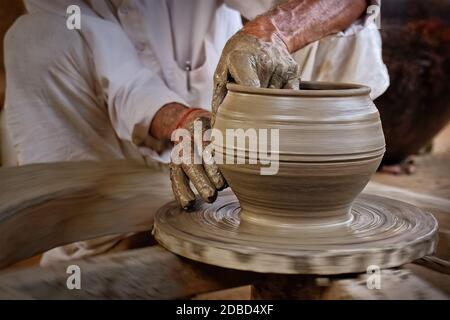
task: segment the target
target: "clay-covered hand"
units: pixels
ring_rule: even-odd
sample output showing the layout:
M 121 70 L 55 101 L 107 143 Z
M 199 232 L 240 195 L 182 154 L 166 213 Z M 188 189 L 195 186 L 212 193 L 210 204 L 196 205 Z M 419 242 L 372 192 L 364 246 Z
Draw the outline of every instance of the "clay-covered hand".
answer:
M 226 84 L 232 80 L 238 84 L 255 87 L 282 88 L 295 89 L 299 89 L 300 73 L 299 66 L 291 56 L 284 42 L 278 36 L 273 35 L 270 40 L 266 39 L 263 40 L 253 35 L 247 34 L 245 30 L 241 30 L 228 41 L 223 51 L 214 76 L 214 87 L 212 105 L 213 118 L 227 93 Z
M 174 195 L 177 201 L 183 209 L 188 210 L 194 206 L 196 197 L 190 186 L 191 182 L 205 202 L 211 203 L 216 200 L 218 192 L 226 188 L 227 184 L 212 156 L 206 146 L 210 143 L 207 141 L 195 141 L 194 136 L 194 126 L 201 127 L 203 138 L 205 131 L 211 128 L 211 113 L 204 110 L 195 110 L 189 114 L 189 116 L 178 125 L 178 128 L 185 129 L 189 132 L 189 138 L 188 149 L 190 153 L 187 158 L 191 161 L 174 161 L 174 155 L 172 155 L 172 161 L 170 165 L 170 176 Z M 181 152 L 178 158 L 186 159 L 182 153 L 186 149 L 180 148 Z M 194 162 L 196 155 L 200 161 Z M 176 144 L 183 143 L 183 141 L 174 143 Z
M 214 117 L 227 92 L 226 86 L 229 81 L 234 81 L 239 84 L 257 87 L 284 88 L 294 89 L 299 88 L 299 67 L 290 55 L 308 44 L 345 29 L 361 16 L 367 10 L 368 0 L 342 0 L 338 1 L 320 0 L 289 0 L 245 24 L 244 28 L 231 38 L 225 46 L 214 77 L 214 87 L 212 105 L 212 109 Z

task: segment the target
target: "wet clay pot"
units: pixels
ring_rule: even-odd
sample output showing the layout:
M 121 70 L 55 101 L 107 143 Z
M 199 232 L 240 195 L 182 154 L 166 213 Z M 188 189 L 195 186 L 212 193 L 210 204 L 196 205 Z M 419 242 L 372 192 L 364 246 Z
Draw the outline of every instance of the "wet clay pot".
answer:
M 215 126 L 219 133 L 214 132 L 213 142 L 220 168 L 232 189 L 221 192 L 217 200 L 211 204 L 198 200 L 193 211 L 187 214 L 176 202 L 168 203 L 155 214 L 154 235 L 158 242 L 167 249 L 190 259 L 223 267 L 267 273 L 331 275 L 335 274 L 367 272 L 368 265 L 376 265 L 383 269 L 402 265 L 435 252 L 438 224 L 432 215 L 405 203 L 368 194 L 359 195 L 380 163 L 385 150 L 385 142 L 378 112 L 369 95 L 369 89 L 363 86 L 347 84 L 313 83 L 303 83 L 300 91 L 268 89 L 259 89 L 229 85 L 229 91 L 217 114 Z M 271 167 L 271 175 L 262 175 L 261 169 Z M 234 139 L 237 132 L 231 129 L 241 129 L 241 139 Z M 268 145 L 273 154 L 262 152 Z M 253 139 L 248 136 L 258 136 L 257 144 Z M 235 140 L 232 145 L 228 140 Z
M 223 141 L 213 141 L 217 155 L 225 163 L 218 165 L 239 200 L 241 208 L 240 219 L 252 223 L 270 225 L 320 225 L 345 223 L 352 219 L 350 213 L 353 201 L 366 185 L 378 167 L 385 151 L 385 142 L 378 111 L 369 96 L 370 88 L 353 84 L 337 84 L 314 82 L 302 82 L 302 90 L 295 90 L 252 88 L 232 84 L 228 85 L 228 93 L 218 112 L 214 128 L 222 132 Z M 227 129 L 242 129 L 248 133 L 255 129 L 259 133 L 267 129 L 267 139 L 261 139 L 260 135 L 256 146 L 247 139 L 245 144 L 227 143 Z M 275 161 L 273 155 L 278 155 L 278 172 L 273 175 L 261 175 L 261 167 L 269 167 L 268 161 Z M 274 129 L 278 130 L 279 138 L 279 148 L 271 138 L 275 133 Z M 267 145 L 269 152 L 267 156 L 259 147 Z M 249 163 L 250 158 L 254 159 L 256 152 L 258 164 Z M 235 162 L 226 161 L 227 157 Z

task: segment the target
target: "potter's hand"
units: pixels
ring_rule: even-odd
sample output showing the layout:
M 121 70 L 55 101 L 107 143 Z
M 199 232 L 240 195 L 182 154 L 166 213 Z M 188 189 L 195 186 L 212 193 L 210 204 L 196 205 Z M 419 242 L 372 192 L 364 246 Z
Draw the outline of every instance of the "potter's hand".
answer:
M 210 142 L 201 140 L 202 141 L 195 141 L 194 136 L 194 127 L 201 129 L 201 137 L 203 137 L 205 132 L 211 128 L 211 113 L 201 109 L 188 109 L 177 127 L 186 131 L 180 133 L 182 137 L 181 141 L 175 143 L 179 148 L 175 147 L 172 156 L 172 160 L 170 166 L 170 177 L 175 198 L 183 209 L 187 210 L 192 208 L 195 202 L 195 196 L 190 187 L 190 180 L 204 201 L 211 203 L 215 201 L 217 197 L 217 192 L 226 188 L 227 184 L 218 167 L 208 149 L 204 149 Z M 188 157 L 184 157 L 183 152 L 189 152 Z M 194 162 L 196 155 L 198 160 Z
M 299 68 L 289 54 L 295 52 L 310 43 L 343 30 L 349 26 L 364 13 L 368 5 L 368 0 L 342 0 L 338 1 L 320 0 L 290 0 L 259 16 L 247 23 L 244 28 L 229 40 L 224 49 L 214 77 L 214 88 L 212 105 L 214 117 L 227 92 L 226 85 L 229 80 L 233 80 L 239 84 L 257 87 L 288 88 L 298 88 Z
M 226 85 L 231 79 L 238 84 L 255 87 L 284 88 L 295 89 L 299 89 L 300 73 L 299 68 L 296 62 L 290 55 L 285 43 L 279 37 L 275 35 L 270 39 L 261 39 L 251 34 L 247 34 L 245 28 L 232 37 L 225 46 L 214 76 L 214 88 L 212 104 L 213 118 L 227 93 Z
M 195 196 L 190 186 L 191 181 L 202 198 L 209 203 L 215 201 L 217 196 L 217 192 L 226 188 L 227 184 L 212 156 L 206 146 L 209 145 L 209 136 L 207 140 L 203 139 L 206 131 L 211 128 L 211 113 L 205 110 L 197 108 L 190 108 L 178 103 L 169 103 L 162 107 L 155 115 L 150 126 L 150 134 L 152 138 L 161 141 L 169 141 L 175 138 L 174 142 L 175 144 L 172 154 L 170 166 L 170 177 L 172 184 L 172 189 L 175 197 L 180 206 L 186 210 L 192 208 L 195 202 Z M 194 138 L 194 124 L 198 128 L 199 136 L 198 142 Z M 187 152 L 186 156 L 183 152 Z

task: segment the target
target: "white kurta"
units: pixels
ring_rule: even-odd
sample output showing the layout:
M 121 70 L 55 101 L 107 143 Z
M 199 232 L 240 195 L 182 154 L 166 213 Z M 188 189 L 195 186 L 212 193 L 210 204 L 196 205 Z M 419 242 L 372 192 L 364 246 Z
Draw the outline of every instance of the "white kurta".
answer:
M 173 102 L 210 109 L 213 74 L 226 41 L 242 27 L 241 14 L 250 19 L 270 8 L 274 0 L 241 1 L 237 0 L 45 0 L 25 0 L 29 14 L 18 19 L 5 38 L 6 99 L 1 128 L 4 165 L 21 165 L 42 162 L 121 159 L 132 158 L 143 162 L 168 159 L 167 153 L 162 158 L 151 150 L 134 146 L 130 140 L 135 125 L 149 126 L 154 115 L 163 105 Z M 365 17 L 343 32 L 311 44 L 294 55 L 303 71 L 302 80 L 313 80 L 355 82 L 369 85 L 373 91 L 373 98 L 381 94 L 389 84 L 388 74 L 381 57 L 381 42 L 378 30 Z M 58 249 L 67 257 L 81 257 L 107 250 L 113 245 L 101 240 L 75 245 L 68 250 Z M 81 8 L 81 30 L 66 29 L 66 8 L 74 3 Z M 191 89 L 187 89 L 187 74 L 185 70 L 187 60 L 193 65 L 190 73 Z

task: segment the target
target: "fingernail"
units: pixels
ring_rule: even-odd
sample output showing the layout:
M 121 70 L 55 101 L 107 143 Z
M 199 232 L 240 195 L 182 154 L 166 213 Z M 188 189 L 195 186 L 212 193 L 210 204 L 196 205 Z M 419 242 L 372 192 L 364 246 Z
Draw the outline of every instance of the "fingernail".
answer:
M 217 193 L 216 193 L 212 196 L 208 197 L 207 202 L 209 203 L 213 203 L 217 198 Z
M 224 182 L 224 183 L 221 188 L 218 189 L 218 191 L 222 191 L 228 188 L 229 187 L 227 183 L 228 182 Z
M 210 203 L 214 202 L 217 198 L 218 193 L 216 189 L 211 189 L 209 193 L 208 191 L 207 194 L 211 194 L 210 195 L 206 197 L 206 202 Z
M 187 202 L 188 203 L 184 205 L 183 208 L 186 211 L 192 211 L 192 208 L 193 210 L 195 204 L 195 200 L 191 200 Z

